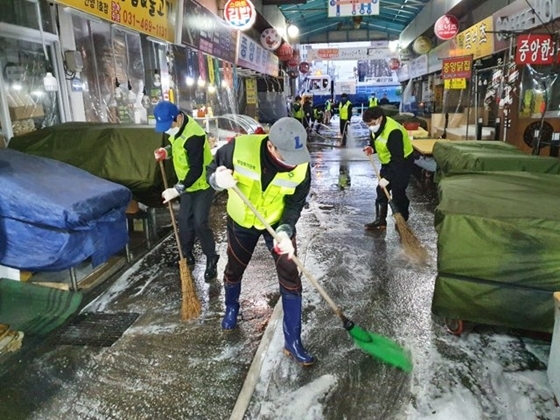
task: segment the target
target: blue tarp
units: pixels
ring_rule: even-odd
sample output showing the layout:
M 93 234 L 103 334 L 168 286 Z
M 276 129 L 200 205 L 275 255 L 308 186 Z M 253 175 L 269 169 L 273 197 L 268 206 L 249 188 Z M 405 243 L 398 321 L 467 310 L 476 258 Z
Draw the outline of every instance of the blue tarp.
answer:
M 0 150 L 0 264 L 28 271 L 58 271 L 69 268 L 89 258 L 94 266 L 106 261 L 109 257 L 124 248 L 128 240 L 127 223 L 125 210 L 133 195 L 128 188 L 94 176 L 85 171 L 55 160 L 34 156 L 8 149 Z

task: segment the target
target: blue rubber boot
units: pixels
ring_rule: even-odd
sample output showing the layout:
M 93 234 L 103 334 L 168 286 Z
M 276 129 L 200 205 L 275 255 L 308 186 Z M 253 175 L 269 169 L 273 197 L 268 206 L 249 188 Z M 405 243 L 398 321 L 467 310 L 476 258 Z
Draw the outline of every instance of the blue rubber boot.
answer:
M 224 284 L 225 296 L 225 306 L 226 304 L 225 314 L 221 325 L 224 330 L 231 330 L 237 327 L 237 318 L 240 306 L 239 302 L 239 298 L 241 289 L 241 282 L 233 285 Z
M 305 366 L 311 366 L 315 361 L 313 356 L 309 354 L 302 344 L 300 335 L 301 331 L 302 297 L 297 295 L 286 293 L 282 293 L 282 301 L 284 313 L 283 326 L 284 336 L 285 340 L 284 351 L 285 354 L 291 356 L 299 363 Z

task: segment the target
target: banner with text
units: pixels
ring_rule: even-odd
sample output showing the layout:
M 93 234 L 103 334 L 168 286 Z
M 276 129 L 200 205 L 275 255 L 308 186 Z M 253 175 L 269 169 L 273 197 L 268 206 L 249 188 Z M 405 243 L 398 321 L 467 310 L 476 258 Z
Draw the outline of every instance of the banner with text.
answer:
M 236 63 L 239 66 L 276 77 L 279 75 L 279 58 L 271 52 L 265 49 L 261 46 L 259 41 L 255 41 L 243 33 L 240 33 L 238 49 L 238 55 Z
M 182 43 L 193 47 L 211 55 L 231 63 L 235 63 L 237 43 L 239 31 L 233 28 L 226 22 L 194 0 L 184 0 L 182 35 Z
M 470 79 L 472 71 L 472 56 L 464 56 L 462 57 L 455 57 L 447 58 L 443 60 L 442 71 L 442 79 L 446 80 L 449 79 L 460 79 L 458 78 Z
M 495 52 L 504 50 L 509 47 L 509 38 L 506 36 L 509 31 L 523 32 L 553 21 L 560 18 L 560 1 L 556 0 L 541 0 L 535 1 L 517 0 L 493 14 L 495 46 L 494 46 Z
M 379 43 L 366 47 L 331 48 L 321 48 L 311 49 L 307 51 L 307 61 L 312 61 L 331 60 L 335 61 L 342 60 L 373 60 L 380 59 L 398 58 L 398 53 L 389 51 L 387 42 L 379 42 Z
M 493 54 L 494 50 L 494 38 L 492 33 L 493 29 L 493 18 L 490 16 L 458 34 L 455 41 L 455 47 L 451 52 L 452 55 L 457 56 L 463 56 L 472 54 L 474 59 L 482 58 Z
M 555 56 L 555 44 L 550 34 L 524 34 L 517 37 L 517 46 L 515 60 L 516 64 L 553 64 Z M 560 54 L 556 61 L 560 62 Z
M 68 6 L 87 13 L 134 30 L 150 36 L 175 43 L 175 20 L 177 0 L 141 0 L 57 0 L 58 3 Z

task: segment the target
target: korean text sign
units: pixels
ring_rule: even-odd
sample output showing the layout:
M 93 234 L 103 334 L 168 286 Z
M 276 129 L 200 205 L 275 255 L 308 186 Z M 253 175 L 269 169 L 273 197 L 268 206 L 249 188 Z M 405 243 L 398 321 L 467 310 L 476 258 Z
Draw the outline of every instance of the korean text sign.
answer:
M 524 35 L 519 35 L 517 39 L 517 47 L 515 59 L 516 64 L 553 64 L 555 55 L 555 45 L 550 35 L 546 34 L 526 34 Z
M 176 5 L 176 0 L 56 0 L 60 3 L 112 22 L 132 29 L 150 36 L 171 42 L 175 42 L 175 26 L 174 28 Z
M 492 16 L 483 20 L 458 34 L 456 38 L 456 47 L 461 55 L 467 55 L 472 54 L 474 59 L 480 58 L 492 55 L 494 51 L 494 38 L 492 33 L 493 29 L 493 21 Z
M 442 79 L 454 79 L 463 78 L 468 79 L 471 77 L 472 69 L 472 56 L 464 56 L 460 57 L 455 57 L 447 58 L 443 60 L 442 69 Z

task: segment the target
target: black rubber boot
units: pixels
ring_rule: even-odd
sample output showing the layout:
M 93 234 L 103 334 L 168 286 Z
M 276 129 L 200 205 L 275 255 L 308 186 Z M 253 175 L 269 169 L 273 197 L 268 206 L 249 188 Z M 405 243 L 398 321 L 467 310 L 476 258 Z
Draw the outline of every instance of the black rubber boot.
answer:
M 376 219 L 372 222 L 364 225 L 365 229 L 368 230 L 386 229 L 387 224 L 386 220 L 388 208 L 388 203 L 376 203 Z
M 206 268 L 204 275 L 205 280 L 208 281 L 216 278 L 217 276 L 217 264 L 219 259 L 219 255 L 213 255 L 215 256 L 211 256 L 207 257 Z
M 192 252 L 185 252 L 184 255 L 185 258 L 189 267 L 193 267 L 195 264 L 195 258 Z

